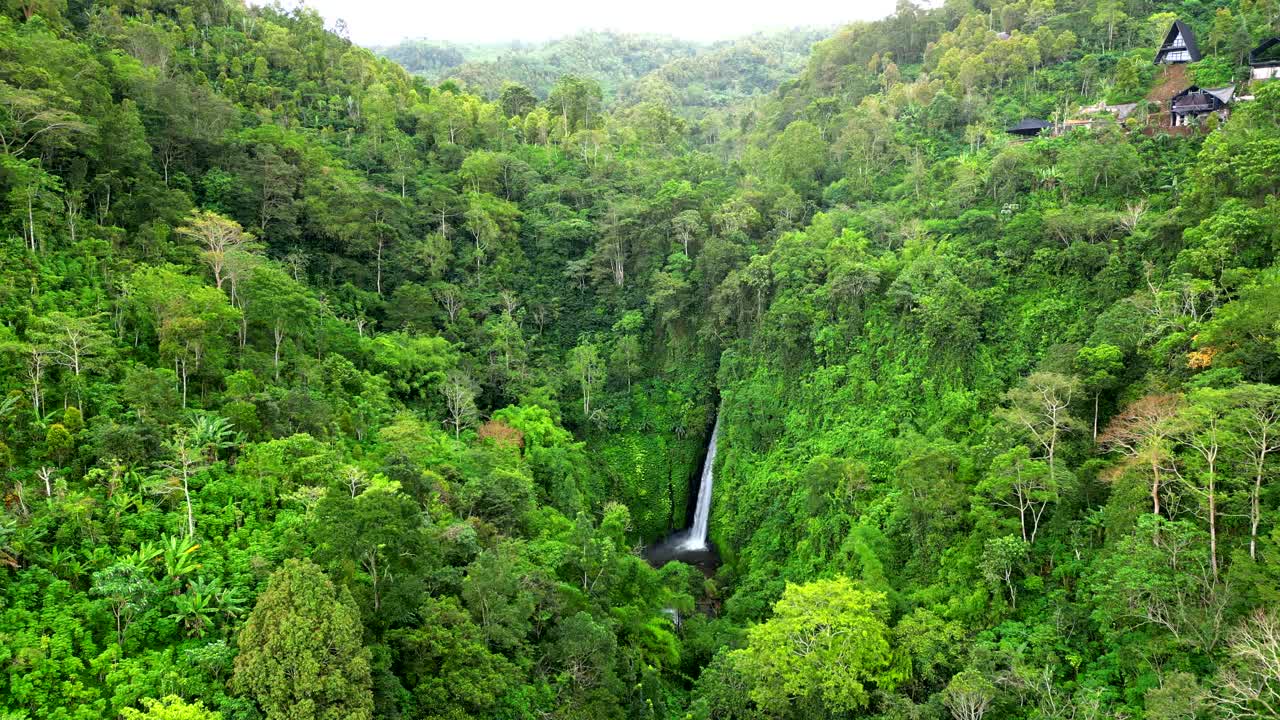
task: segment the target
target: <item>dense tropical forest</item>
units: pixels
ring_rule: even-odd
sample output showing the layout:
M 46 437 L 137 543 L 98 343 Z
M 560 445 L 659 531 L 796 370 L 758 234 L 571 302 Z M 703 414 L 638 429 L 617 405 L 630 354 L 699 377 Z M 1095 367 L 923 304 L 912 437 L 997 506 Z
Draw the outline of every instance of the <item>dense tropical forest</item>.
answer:
M 607 35 L 581 52 L 644 52 L 647 65 L 575 65 L 537 55 L 525 83 L 486 71 L 438 83 L 345 40 L 312 11 L 219 0 L 14 0 L 0 20 L 0 719 L 196 720 L 430 718 L 877 718 L 885 720 L 1278 718 L 1280 701 L 1280 81 L 1246 83 L 1248 50 L 1280 30 L 1278 0 L 955 0 L 840 29 L 812 46 L 804 34 L 726 44 L 717 56 Z M 687 523 L 708 436 L 719 418 L 710 532 L 719 562 L 652 566 L 641 551 Z M 1239 84 L 1231 111 L 1171 130 L 1164 104 L 1181 88 Z M 1198 32 L 1200 60 L 1162 67 L 1151 60 L 1177 18 Z M 1027 117 L 1052 128 L 1027 141 L 1003 130 Z M 1131 113 L 1080 113 L 1095 104 L 1134 103 Z
M 765 33 L 705 45 L 671 38 L 601 32 L 583 32 L 541 44 L 507 44 L 472 46 L 411 39 L 376 51 L 433 84 L 452 81 L 487 98 L 497 97 L 507 85 L 519 85 L 544 98 L 564 75 L 586 75 L 600 84 L 606 107 L 651 100 L 698 119 L 712 119 L 703 112 L 693 115 L 690 111 L 715 107 L 720 111 L 748 99 L 768 93 L 803 70 L 812 44 L 830 33 L 817 30 L 794 30 L 780 33 Z

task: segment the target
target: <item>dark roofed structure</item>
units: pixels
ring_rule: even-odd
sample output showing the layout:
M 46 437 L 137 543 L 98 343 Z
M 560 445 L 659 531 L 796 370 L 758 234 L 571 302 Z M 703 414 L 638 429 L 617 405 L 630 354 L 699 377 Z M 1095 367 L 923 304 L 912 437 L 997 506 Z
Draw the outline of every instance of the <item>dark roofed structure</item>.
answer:
M 1046 129 L 1052 127 L 1052 123 L 1041 119 L 1033 118 L 1025 118 L 1015 125 L 1006 129 L 1006 133 L 1027 137 L 1032 137 L 1038 135 Z
M 1154 64 L 1171 64 L 1193 62 L 1200 60 L 1201 56 L 1196 40 L 1194 32 L 1187 24 L 1180 20 L 1175 20 L 1155 56 Z
M 1251 50 L 1248 57 L 1249 65 L 1253 67 L 1270 66 L 1275 66 L 1280 65 L 1280 37 L 1273 37 L 1264 41 L 1258 46 Z
M 1202 89 L 1194 85 L 1170 99 L 1170 109 L 1174 127 L 1186 125 L 1193 119 L 1213 113 L 1217 113 L 1221 119 L 1225 120 L 1229 112 L 1229 105 L 1234 101 L 1235 85 L 1220 88 Z
M 1271 37 L 1249 52 L 1248 60 L 1251 70 L 1253 80 L 1265 80 L 1280 77 L 1280 37 Z

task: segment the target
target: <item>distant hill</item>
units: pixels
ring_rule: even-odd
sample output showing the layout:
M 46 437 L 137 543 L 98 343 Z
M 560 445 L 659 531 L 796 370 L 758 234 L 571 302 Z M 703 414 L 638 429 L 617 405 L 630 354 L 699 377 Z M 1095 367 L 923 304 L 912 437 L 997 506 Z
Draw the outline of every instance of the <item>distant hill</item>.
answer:
M 559 77 L 568 74 L 587 75 L 601 84 L 609 103 L 627 103 L 660 97 L 680 106 L 721 106 L 743 97 L 769 91 L 804 68 L 812 44 L 830 34 L 827 30 L 795 29 L 773 33 L 764 33 L 705 45 L 669 37 L 593 31 L 580 33 L 544 43 L 508 43 L 488 45 L 461 45 L 424 39 L 408 40 L 393 46 L 374 48 L 375 52 L 404 66 L 407 70 L 435 84 L 452 78 L 480 95 L 495 96 L 506 83 L 519 83 L 544 98 Z

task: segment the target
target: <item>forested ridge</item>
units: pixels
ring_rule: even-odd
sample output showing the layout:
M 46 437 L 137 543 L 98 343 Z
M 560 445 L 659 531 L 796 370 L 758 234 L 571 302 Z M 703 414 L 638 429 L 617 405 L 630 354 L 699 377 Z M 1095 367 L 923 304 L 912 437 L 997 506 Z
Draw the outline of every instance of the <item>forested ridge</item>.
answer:
M 452 81 L 485 97 L 497 97 L 506 85 L 522 85 L 543 99 L 565 74 L 590 77 L 601 85 L 606 105 L 627 105 L 642 101 L 660 101 L 681 115 L 711 107 L 725 108 L 768 93 L 803 69 L 812 44 L 830 33 L 821 30 L 793 29 L 704 44 L 670 38 L 590 30 L 543 43 L 467 46 L 427 40 L 410 40 L 375 50 L 431 83 Z M 698 113 L 696 119 L 713 123 L 725 121 L 721 116 Z
M 794 78 L 721 79 L 725 103 L 688 90 L 702 69 L 667 64 L 606 105 L 603 81 L 583 72 L 555 78 L 550 87 L 435 85 L 329 31 L 314 11 L 238 4 L 31 0 L 7 6 L 0 31 L 0 717 L 183 720 L 278 718 L 871 718 L 898 719 L 1275 718 L 1280 710 L 1280 355 L 1277 185 L 1280 181 L 1280 83 L 1244 83 L 1248 50 L 1280 29 L 1280 3 L 1092 0 L 954 1 L 848 27 L 819 42 Z M 710 532 L 723 563 L 707 571 L 677 561 L 654 569 L 639 551 L 686 523 L 691 485 L 718 411 L 719 439 Z M 1241 84 L 1231 115 L 1169 132 L 1162 105 L 1182 86 Z M 1204 58 L 1170 70 L 1151 60 L 1175 18 L 1196 29 Z M 1095 103 L 1137 103 L 1132 113 L 1069 124 Z M 1025 142 L 1003 131 L 1023 118 L 1046 118 L 1053 129 Z

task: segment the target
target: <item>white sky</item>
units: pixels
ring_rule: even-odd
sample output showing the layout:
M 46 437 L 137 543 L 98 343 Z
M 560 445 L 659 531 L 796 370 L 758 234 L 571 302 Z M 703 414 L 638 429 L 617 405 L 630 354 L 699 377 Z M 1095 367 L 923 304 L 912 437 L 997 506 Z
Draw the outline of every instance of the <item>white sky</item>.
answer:
M 464 43 L 548 40 L 584 30 L 606 30 L 667 35 L 695 41 L 709 41 L 741 36 L 758 31 L 797 27 L 830 26 L 887 16 L 894 8 L 893 0 L 526 0 L 305 0 L 306 4 L 319 11 L 330 28 L 338 18 L 346 21 L 351 39 L 359 45 L 389 45 L 406 38 L 426 38 Z

